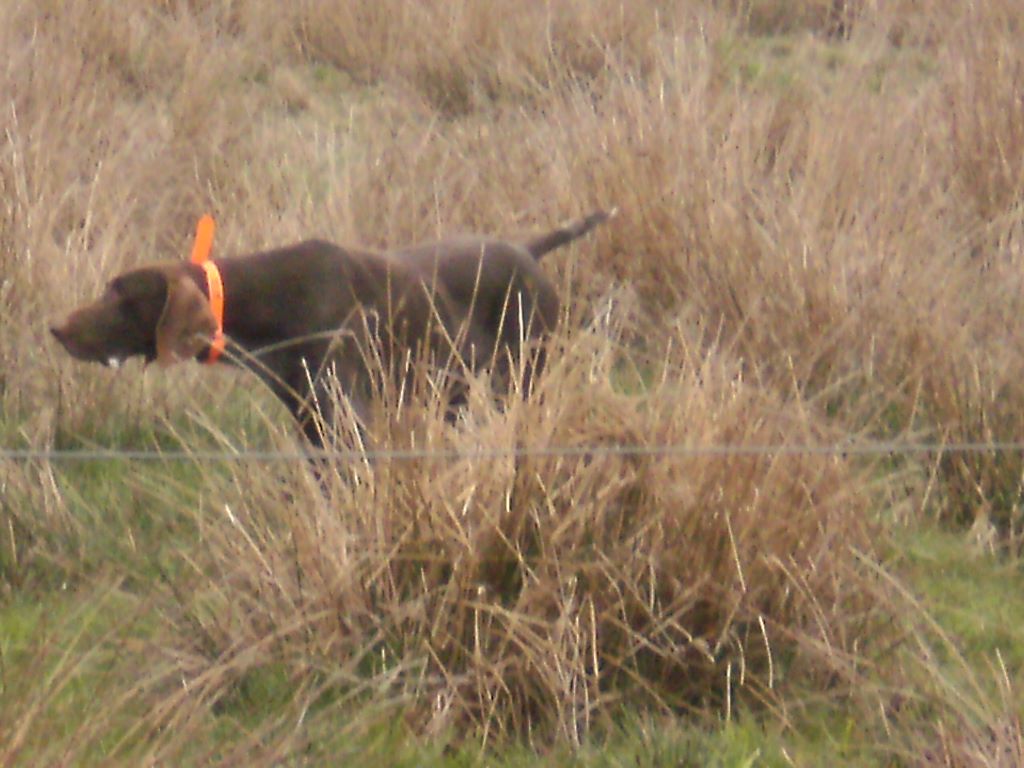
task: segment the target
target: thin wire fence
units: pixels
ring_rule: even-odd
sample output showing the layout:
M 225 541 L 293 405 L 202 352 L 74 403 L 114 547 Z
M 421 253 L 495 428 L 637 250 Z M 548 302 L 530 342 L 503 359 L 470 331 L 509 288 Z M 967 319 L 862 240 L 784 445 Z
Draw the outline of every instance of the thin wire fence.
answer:
M 0 461 L 67 463 L 120 461 L 141 462 L 240 462 L 271 463 L 317 461 L 377 462 L 427 460 L 494 460 L 506 458 L 547 457 L 655 456 L 666 457 L 727 457 L 789 455 L 868 456 L 1006 453 L 1024 453 L 1024 441 L 949 442 L 867 441 L 849 441 L 834 443 L 719 444 L 673 444 L 665 445 L 607 444 L 489 447 L 439 449 L 433 448 L 306 450 L 205 449 L 145 450 L 97 449 L 0 449 Z

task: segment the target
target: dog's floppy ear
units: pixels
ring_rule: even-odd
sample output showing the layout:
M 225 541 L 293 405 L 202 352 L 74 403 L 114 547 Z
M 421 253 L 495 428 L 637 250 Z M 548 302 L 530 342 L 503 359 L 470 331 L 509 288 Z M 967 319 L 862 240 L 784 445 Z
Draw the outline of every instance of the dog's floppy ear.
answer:
M 206 297 L 193 280 L 186 275 L 174 276 L 167 275 L 167 298 L 156 328 L 156 342 L 157 362 L 164 366 L 192 358 L 209 345 L 217 330 L 217 324 Z

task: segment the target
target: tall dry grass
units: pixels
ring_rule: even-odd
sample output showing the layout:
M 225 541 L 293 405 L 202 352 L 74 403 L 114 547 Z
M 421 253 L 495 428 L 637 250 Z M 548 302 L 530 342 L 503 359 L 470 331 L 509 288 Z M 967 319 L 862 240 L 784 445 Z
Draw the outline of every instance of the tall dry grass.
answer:
M 403 705 L 406 720 L 425 733 L 474 732 L 489 737 L 526 736 L 579 743 L 596 723 L 609 727 L 622 705 L 642 704 L 671 711 L 741 700 L 772 700 L 780 683 L 773 667 L 793 652 L 793 636 L 830 650 L 839 671 L 870 624 L 871 607 L 860 592 L 857 557 L 872 557 L 870 495 L 860 489 L 863 478 L 836 457 L 795 455 L 695 456 L 670 460 L 656 453 L 634 456 L 600 453 L 600 446 L 728 443 L 773 444 L 799 432 L 809 441 L 816 437 L 806 415 L 742 381 L 734 365 L 714 354 L 691 368 L 666 370 L 664 378 L 642 394 L 624 395 L 616 385 L 616 346 L 594 331 L 573 336 L 533 399 L 513 402 L 503 414 L 478 395 L 460 425 L 448 426 L 439 407 L 383 413 L 377 439 L 395 447 L 447 453 L 449 458 L 353 463 L 348 459 L 321 469 L 319 484 L 295 473 L 268 473 L 242 463 L 228 480 L 211 468 L 203 480 L 221 501 L 198 519 L 206 552 L 188 556 L 191 575 L 180 623 L 202 631 L 181 634 L 179 655 L 193 660 L 181 673 L 206 684 L 195 700 L 219 699 L 244 670 L 231 663 L 240 648 L 255 648 L 272 636 L 274 647 L 248 656 L 252 666 L 280 660 L 293 678 L 307 677 L 314 662 L 351 667 L 376 655 L 375 685 Z M 589 449 L 571 455 L 515 453 L 525 446 L 575 446 Z
M 605 232 L 549 259 L 568 300 L 566 333 L 538 397 L 499 412 L 481 398 L 456 430 L 445 427 L 430 406 L 380 414 L 383 443 L 450 447 L 614 443 L 792 443 L 863 436 L 951 441 L 1015 440 L 1024 432 L 1021 339 L 1021 9 L 1009 0 L 968 3 L 798 3 L 783 15 L 780 3 L 469 2 L 30 2 L 7 0 L 0 35 L 0 400 L 5 444 L 74 445 L 140 433 L 188 410 L 223 440 L 239 439 L 215 415 L 249 396 L 252 380 L 221 371 L 107 372 L 69 364 L 46 339 L 46 319 L 91 294 L 121 267 L 185 252 L 195 215 L 212 208 L 220 219 L 217 253 L 238 253 L 311 235 L 383 247 L 460 230 L 514 233 L 614 203 L 621 214 Z M 330 691 L 402 703 L 419 731 L 470 725 L 483 734 L 542 733 L 573 742 L 625 700 L 665 707 L 725 706 L 739 674 L 750 697 L 772 699 L 777 661 L 823 674 L 850 669 L 870 623 L 854 555 L 869 553 L 879 489 L 905 517 L 927 513 L 958 522 L 992 521 L 1016 547 L 1023 468 L 1016 453 L 899 458 L 877 467 L 824 456 L 701 457 L 605 456 L 340 467 L 325 496 L 302 468 L 204 468 L 199 501 L 170 513 L 197 536 L 175 554 L 182 567 L 156 594 L 169 632 L 155 645 L 165 662 L 130 694 L 152 704 L 151 755 L 172 755 L 253 669 L 282 664 L 300 709 Z M 73 573 L 89 559 L 91 525 L 59 468 L 1 464 L 4 591 L 31 589 L 31 564 Z

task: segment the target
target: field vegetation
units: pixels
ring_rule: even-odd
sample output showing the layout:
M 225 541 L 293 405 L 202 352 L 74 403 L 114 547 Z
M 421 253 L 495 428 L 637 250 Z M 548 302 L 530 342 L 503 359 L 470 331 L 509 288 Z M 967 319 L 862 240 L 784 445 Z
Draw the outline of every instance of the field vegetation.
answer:
M 1024 5 L 1012 0 L 551 0 L 117 0 L 0 0 L 0 543 L 0 765 L 816 765 L 1007 766 L 1023 764 L 1024 580 L 1022 569 L 1024 380 Z M 315 475 L 305 461 L 258 459 L 253 453 L 299 454 L 301 445 L 286 412 L 251 377 L 221 366 L 110 370 L 72 362 L 47 335 L 47 324 L 126 267 L 187 254 L 196 217 L 211 210 L 219 222 L 214 255 L 240 254 L 313 236 L 384 248 L 468 230 L 514 236 L 613 205 L 619 213 L 608 225 L 544 261 L 565 296 L 564 320 L 535 393 L 497 406 L 481 385 L 454 426 L 428 393 L 379 403 L 372 430 L 376 446 L 416 453 L 396 460 L 340 456 Z M 77 461 L 45 452 L 101 449 L 154 452 L 156 458 Z

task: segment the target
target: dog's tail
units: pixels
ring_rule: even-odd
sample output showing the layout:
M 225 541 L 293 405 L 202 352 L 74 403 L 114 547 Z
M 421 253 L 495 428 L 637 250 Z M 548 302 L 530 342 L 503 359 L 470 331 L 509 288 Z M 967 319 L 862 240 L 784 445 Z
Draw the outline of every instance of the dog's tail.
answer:
M 607 221 L 616 215 L 618 208 L 613 208 L 608 211 L 599 210 L 586 217 L 528 240 L 523 245 L 535 259 L 539 259 L 548 252 L 566 244 L 586 234 L 597 226 Z

